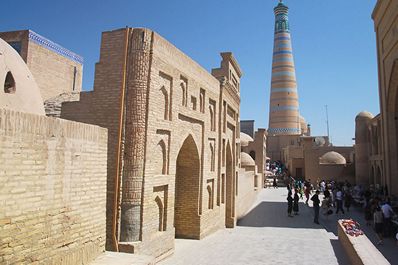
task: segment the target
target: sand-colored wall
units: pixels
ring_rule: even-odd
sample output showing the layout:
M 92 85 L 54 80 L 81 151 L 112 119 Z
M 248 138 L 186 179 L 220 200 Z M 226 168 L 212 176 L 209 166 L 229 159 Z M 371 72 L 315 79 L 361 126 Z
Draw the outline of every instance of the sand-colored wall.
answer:
M 106 129 L 95 126 L 42 116 L 0 109 L 0 250 L 0 264 L 86 264 L 104 250 L 105 242 L 105 222 L 107 135 Z

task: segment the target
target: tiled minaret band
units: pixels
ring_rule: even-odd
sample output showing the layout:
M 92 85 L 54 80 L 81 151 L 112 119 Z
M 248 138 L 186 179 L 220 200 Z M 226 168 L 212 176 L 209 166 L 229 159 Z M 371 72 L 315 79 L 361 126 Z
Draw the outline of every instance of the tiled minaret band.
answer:
M 271 91 L 270 102 L 269 125 L 268 131 L 269 135 L 299 135 L 301 132 L 300 128 L 299 107 L 297 87 L 294 62 L 290 34 L 288 16 L 288 7 L 280 0 L 279 4 L 274 8 L 275 18 L 275 27 L 274 46 L 272 70 Z

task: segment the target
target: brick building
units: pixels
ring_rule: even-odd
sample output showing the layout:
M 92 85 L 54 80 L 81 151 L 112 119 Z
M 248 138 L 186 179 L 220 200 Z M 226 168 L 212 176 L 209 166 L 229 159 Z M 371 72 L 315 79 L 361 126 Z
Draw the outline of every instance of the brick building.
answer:
M 397 161 L 398 157 L 398 118 L 397 120 L 398 107 L 398 46 L 397 21 L 398 15 L 396 11 L 398 4 L 396 1 L 388 0 L 378 0 L 372 15 L 376 35 L 379 83 L 379 88 L 380 116 L 375 127 L 379 127 L 375 138 L 380 138 L 379 142 L 381 145 L 379 149 L 371 148 L 377 152 L 383 162 L 374 174 L 380 185 L 387 188 L 388 194 L 398 196 L 398 165 Z
M 55 97 L 63 93 L 76 92 L 80 92 L 82 87 L 83 62 L 83 58 L 54 42 L 30 30 L 19 30 L 21 31 L 0 32 L 0 37 L 12 46 L 18 52 L 29 68 L 36 80 L 36 82 L 40 89 L 42 97 L 44 101 Z
M 4 89 L 0 90 L 0 258 L 0 264 L 63 264 L 68 265 L 87 264 L 105 250 L 105 224 L 106 182 L 107 140 L 107 129 L 76 122 L 46 117 L 39 89 L 31 73 L 25 63 L 12 47 L 0 39 L 0 82 L 4 85 Z
M 242 73 L 232 53 L 221 53 L 222 59 L 220 68 L 213 69 L 211 74 L 159 35 L 148 29 L 126 28 L 102 33 L 100 59 L 96 66 L 94 91 L 80 93 L 80 102 L 68 102 L 63 104 L 61 117 L 68 119 L 94 124 L 107 128 L 109 133 L 108 150 L 107 215 L 107 248 L 129 252 L 149 254 L 160 258 L 174 250 L 174 237 L 200 239 L 222 227 L 234 227 L 238 216 L 243 215 L 255 198 L 258 184 L 254 184 L 255 174 L 251 171 L 239 173 L 240 157 L 239 132 L 240 80 Z

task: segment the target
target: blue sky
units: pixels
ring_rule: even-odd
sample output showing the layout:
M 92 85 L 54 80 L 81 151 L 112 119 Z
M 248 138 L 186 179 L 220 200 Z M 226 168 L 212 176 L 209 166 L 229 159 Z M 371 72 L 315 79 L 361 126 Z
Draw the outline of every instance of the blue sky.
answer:
M 155 0 L 123 0 L 103 1 L 99 0 L 37 1 L 16 1 L 7 0 L 2 4 L 5 10 L 0 19 L 0 31 L 31 29 L 44 36 L 83 56 L 85 60 L 83 87 L 87 90 L 93 89 L 94 63 L 98 62 L 101 32 L 127 26 L 134 27 L 147 27 L 156 31 L 208 70 L 219 66 L 220 60 L 219 51 L 232 51 L 237 59 L 244 73 L 241 83 L 241 119 L 254 119 L 257 127 L 268 128 L 268 122 L 274 18 L 273 7 L 277 4 L 278 0 L 171 0 L 167 1 Z M 334 145 L 349 145 L 353 143 L 355 119 L 356 114 L 365 109 L 376 115 L 379 111 L 376 48 L 375 35 L 371 16 L 376 0 L 335 0 L 331 1 L 317 0 L 284 0 L 290 9 L 290 22 L 299 93 L 301 113 L 311 125 L 313 135 L 326 135 L 325 105 L 328 105 L 331 138 Z

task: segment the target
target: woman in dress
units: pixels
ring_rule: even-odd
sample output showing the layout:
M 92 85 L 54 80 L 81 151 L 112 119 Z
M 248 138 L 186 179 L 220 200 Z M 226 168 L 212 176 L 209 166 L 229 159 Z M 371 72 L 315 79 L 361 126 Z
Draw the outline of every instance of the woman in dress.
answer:
M 295 215 L 298 215 L 299 209 L 299 198 L 298 191 L 296 188 L 295 191 L 293 203 L 293 210 Z
M 293 203 L 292 192 L 290 191 L 289 190 L 287 199 L 288 203 L 288 215 L 289 217 L 293 217 L 292 213 Z

